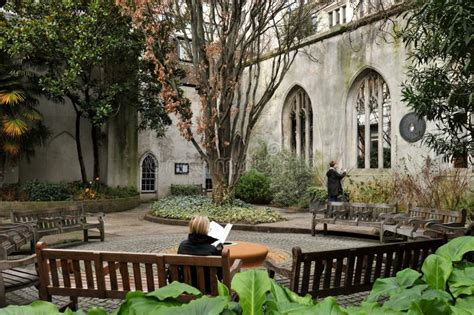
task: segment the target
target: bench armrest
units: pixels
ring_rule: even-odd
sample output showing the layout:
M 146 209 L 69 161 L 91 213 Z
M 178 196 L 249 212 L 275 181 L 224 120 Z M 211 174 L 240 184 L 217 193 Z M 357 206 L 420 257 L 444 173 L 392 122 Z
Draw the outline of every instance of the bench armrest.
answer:
M 4 232 L 3 231 L 1 235 L 0 233 L 0 242 L 2 242 L 2 243 L 6 241 L 8 241 L 12 244 L 15 244 L 15 241 L 14 241 L 12 236 Z
M 464 224 L 460 223 L 452 222 L 454 223 L 445 223 L 433 222 L 429 222 L 425 224 L 426 229 L 427 228 L 429 228 L 435 225 L 437 226 L 441 226 L 447 228 L 457 228 L 466 229 L 466 227 Z
M 408 224 L 416 227 L 425 226 L 429 224 L 436 224 L 436 223 L 440 224 L 442 223 L 438 220 L 434 219 L 430 219 L 426 220 L 427 219 L 414 218 L 412 218 L 408 220 Z
M 379 218 L 383 220 L 381 221 L 385 224 L 395 224 L 399 227 L 400 226 L 406 221 L 411 218 L 406 214 L 404 213 L 381 213 L 379 216 Z
M 291 271 L 288 269 L 287 269 L 280 267 L 277 266 L 270 261 L 269 260 L 265 260 L 264 262 L 264 266 L 270 274 L 271 273 L 275 273 L 280 275 L 286 278 L 291 279 Z
M 396 215 L 400 215 L 400 213 L 392 212 L 389 213 L 380 213 L 378 216 L 379 221 L 384 221 L 384 223 L 387 219 L 388 220 L 392 218 Z
M 428 229 L 443 232 L 465 232 L 469 229 L 463 226 L 455 226 L 444 224 L 436 223 L 432 223 L 427 226 Z
M 240 259 L 236 259 L 230 268 L 230 274 L 231 280 L 235 274 L 241 271 L 242 260 Z
M 33 254 L 29 256 L 21 259 L 13 260 L 1 260 L 0 263 L 0 270 L 5 270 L 18 267 L 26 266 L 32 264 L 36 262 L 36 254 Z
M 328 210 L 326 209 L 328 208 L 322 208 L 318 209 L 313 209 L 310 211 L 314 214 L 326 214 Z
M 85 215 L 87 217 L 105 217 L 105 213 L 101 212 L 97 212 L 93 213 L 94 212 L 86 212 Z

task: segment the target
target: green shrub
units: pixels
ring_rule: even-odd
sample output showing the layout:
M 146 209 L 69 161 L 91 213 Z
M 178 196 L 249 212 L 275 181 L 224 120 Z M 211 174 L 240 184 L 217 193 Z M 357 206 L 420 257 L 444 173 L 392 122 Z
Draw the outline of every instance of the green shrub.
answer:
M 235 196 L 240 199 L 247 202 L 251 203 L 260 204 L 266 204 L 270 202 L 272 198 L 270 189 L 271 183 L 270 179 L 264 174 L 254 169 L 252 169 L 242 175 L 238 183 L 235 188 Z
M 266 314 L 326 314 L 349 315 L 384 314 L 411 314 L 416 315 L 431 314 L 456 315 L 471 314 L 474 307 L 474 263 L 461 260 L 464 254 L 474 251 L 474 236 L 463 236 L 455 239 L 437 249 L 437 251 L 426 258 L 421 268 L 422 273 L 408 268 L 397 273 L 395 277 L 377 279 L 368 297 L 358 306 L 343 307 L 338 305 L 334 297 L 328 297 L 321 301 L 313 300 L 311 295 L 300 296 L 270 278 L 265 270 L 252 269 L 240 272 L 233 277 L 230 288 L 218 281 L 218 296 L 210 297 L 205 295 L 197 289 L 184 283 L 174 282 L 153 292 L 147 293 L 139 291 L 127 294 L 125 300 L 113 314 L 119 315 L 134 314 L 194 314 L 198 315 L 213 314 Z M 0 310 L 0 314 L 18 315 L 23 314 L 60 314 L 52 303 L 41 301 L 36 301 L 27 306 L 10 306 Z M 106 315 L 105 311 L 98 309 L 89 310 L 89 314 Z M 179 299 L 183 295 L 192 295 L 195 299 Z M 238 295 L 238 302 L 233 301 L 231 291 Z M 72 315 L 76 313 L 68 310 L 68 314 Z M 78 310 L 77 314 L 85 314 Z
M 122 198 L 126 198 L 135 196 L 139 195 L 138 191 L 135 188 L 131 187 L 121 187 L 119 186 L 115 187 L 111 187 L 107 186 L 103 189 L 105 197 L 108 199 Z
M 303 159 L 292 153 L 287 152 L 283 152 L 272 157 L 271 180 L 271 189 L 273 197 L 273 203 L 284 206 L 297 205 L 301 203 L 301 200 L 308 200 L 309 198 L 307 190 L 313 180 L 311 169 Z
M 171 185 L 171 195 L 176 196 L 184 196 L 201 195 L 202 191 L 202 187 L 198 185 Z
M 309 199 L 307 189 L 314 180 L 313 172 L 304 159 L 291 152 L 281 152 L 271 155 L 268 151 L 265 143 L 261 142 L 259 147 L 254 150 L 250 158 L 250 163 L 253 168 L 269 177 L 271 183 L 270 190 L 273 198 L 272 203 L 283 206 L 306 205 Z
M 221 206 L 215 205 L 210 198 L 203 196 L 169 196 L 155 202 L 152 208 L 152 214 L 159 217 L 185 220 L 189 220 L 196 215 L 204 215 L 208 216 L 210 220 L 227 223 L 246 223 L 253 224 L 279 221 L 283 219 L 279 213 L 269 208 L 256 208 L 251 205 L 236 199 L 230 204 L 225 204 Z
M 68 189 L 67 184 L 59 183 L 53 183 L 34 181 L 30 181 L 22 185 L 22 190 L 27 193 L 29 201 L 61 201 L 71 199 L 72 197 Z
M 310 186 L 307 191 L 312 201 L 317 201 L 322 203 L 326 202 L 328 198 L 328 194 L 327 189 L 326 187 L 314 186 Z

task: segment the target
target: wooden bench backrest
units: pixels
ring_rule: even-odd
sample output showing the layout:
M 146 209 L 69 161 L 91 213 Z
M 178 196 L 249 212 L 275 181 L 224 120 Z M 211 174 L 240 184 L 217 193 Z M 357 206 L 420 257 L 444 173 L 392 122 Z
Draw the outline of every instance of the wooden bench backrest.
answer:
M 129 291 L 140 290 L 147 292 L 155 290 L 175 280 L 179 280 L 202 289 L 202 292 L 217 295 L 217 274 L 222 272 L 224 284 L 230 286 L 229 272 L 230 268 L 228 248 L 223 250 L 222 257 L 212 256 L 169 255 L 145 253 L 107 252 L 72 250 L 62 250 L 45 248 L 46 244 L 39 242 L 36 246 L 36 250 L 40 280 L 40 299 L 46 299 L 52 295 L 122 299 Z M 202 279 L 205 268 L 209 268 L 211 279 Z M 191 268 L 196 268 L 198 278 L 191 278 Z M 206 281 L 210 283 L 210 292 L 205 291 Z M 184 276 L 179 279 L 179 273 Z M 193 284 L 193 280 L 198 282 Z
M 60 218 L 65 218 L 62 222 L 64 226 L 75 225 L 79 223 L 80 219 L 84 214 L 84 211 L 80 208 L 55 208 L 53 209 L 45 209 L 33 211 L 11 211 L 11 221 L 14 223 L 37 223 L 38 229 L 45 230 L 56 227 L 52 221 L 47 221 Z
M 373 284 L 377 278 L 395 276 L 398 271 L 407 268 L 420 270 L 424 259 L 446 242 L 443 240 L 429 240 L 404 243 L 400 243 L 329 251 L 311 252 L 303 253 L 299 247 L 293 248 L 293 254 L 292 277 L 290 285 L 290 289 L 301 295 L 309 293 L 315 298 L 343 294 L 348 294 L 370 290 Z
M 81 219 L 84 218 L 85 220 L 84 214 L 84 210 L 81 208 L 73 208 L 71 209 L 62 209 L 61 213 L 60 213 L 63 218 L 62 222 L 63 226 L 73 226 L 81 223 Z
M 335 216 L 341 219 L 353 220 L 360 219 L 358 220 L 374 221 L 378 220 L 380 213 L 394 213 L 398 212 L 398 206 L 395 204 L 376 204 L 358 203 L 336 202 L 328 202 L 327 208 L 329 213 L 336 213 Z M 346 211 L 345 215 L 336 214 L 344 211 Z
M 467 210 L 463 209 L 459 211 L 451 211 L 441 210 L 433 208 L 428 208 L 417 207 L 409 209 L 409 217 L 422 217 L 426 220 L 439 220 L 443 223 L 459 223 L 462 225 L 464 225 L 466 221 Z
M 168 278 L 169 282 L 176 281 L 184 282 L 197 288 L 202 292 L 213 295 L 218 295 L 217 286 L 217 278 L 222 278 L 222 282 L 226 284 L 229 288 L 231 283 L 230 274 L 230 262 L 228 249 L 224 249 L 221 257 L 215 256 L 201 256 L 179 255 L 163 255 L 164 263 L 167 267 L 169 271 Z

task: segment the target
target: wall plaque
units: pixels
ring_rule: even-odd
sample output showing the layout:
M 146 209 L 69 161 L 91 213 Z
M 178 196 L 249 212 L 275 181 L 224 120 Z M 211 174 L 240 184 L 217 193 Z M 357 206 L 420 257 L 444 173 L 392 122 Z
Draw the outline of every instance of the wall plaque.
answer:
M 402 138 L 408 142 L 413 143 L 419 141 L 423 137 L 426 130 L 426 123 L 424 119 L 419 117 L 414 113 L 408 113 L 401 119 L 399 127 L 399 131 Z

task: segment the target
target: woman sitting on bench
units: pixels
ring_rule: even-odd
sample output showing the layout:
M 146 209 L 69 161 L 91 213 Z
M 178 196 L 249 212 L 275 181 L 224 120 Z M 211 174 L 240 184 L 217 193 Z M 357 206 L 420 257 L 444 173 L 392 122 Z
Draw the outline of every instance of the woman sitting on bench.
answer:
M 210 220 L 205 216 L 194 216 L 189 223 L 189 232 L 188 239 L 181 242 L 178 249 L 178 254 L 205 256 L 220 256 L 223 248 L 222 244 L 220 244 L 216 247 L 211 244 L 218 240 L 207 235 L 209 230 Z M 195 267 L 191 267 L 191 277 L 193 286 L 197 287 L 197 273 Z M 184 275 L 183 267 L 179 265 L 178 269 L 179 277 L 179 281 L 183 283 Z M 206 281 L 204 293 L 209 293 L 211 289 L 210 281 Z M 210 279 L 210 275 L 209 268 L 205 267 L 204 270 L 205 279 Z M 222 281 L 222 270 L 217 270 L 217 278 Z
M 178 254 L 196 255 L 201 256 L 221 255 L 222 250 L 223 248 L 221 243 L 216 247 L 211 244 L 218 240 L 214 238 L 207 235 L 208 234 L 210 222 L 207 216 L 196 216 L 191 219 L 189 226 L 189 232 L 188 239 L 181 242 L 178 249 Z

